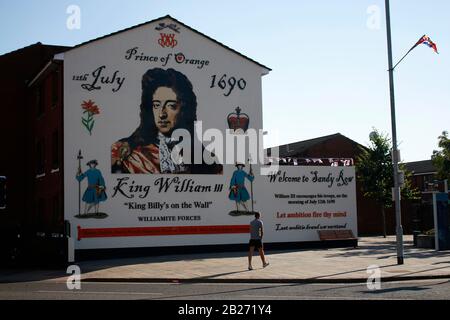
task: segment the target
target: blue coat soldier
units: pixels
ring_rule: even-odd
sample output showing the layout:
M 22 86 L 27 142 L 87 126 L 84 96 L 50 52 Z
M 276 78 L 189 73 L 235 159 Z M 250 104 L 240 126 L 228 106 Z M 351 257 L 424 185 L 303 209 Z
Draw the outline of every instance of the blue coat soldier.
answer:
M 107 198 L 105 190 L 105 182 L 100 170 L 96 169 L 96 167 L 98 164 L 97 160 L 91 160 L 86 164 L 90 167 L 85 173 L 78 172 L 76 179 L 80 182 L 87 177 L 88 185 L 83 195 L 82 199 L 85 203 L 85 214 L 87 214 L 92 207 L 95 207 L 95 213 L 98 213 L 99 202 L 105 201 Z
M 230 182 L 230 188 L 229 199 L 236 201 L 236 210 L 239 211 L 239 205 L 242 205 L 247 212 L 248 210 L 246 205 L 246 201 L 250 199 L 249 194 L 245 186 L 245 179 L 248 179 L 251 183 L 254 179 L 254 176 L 246 173 L 242 168 L 246 165 L 239 163 L 236 164 L 237 169 L 234 172 Z

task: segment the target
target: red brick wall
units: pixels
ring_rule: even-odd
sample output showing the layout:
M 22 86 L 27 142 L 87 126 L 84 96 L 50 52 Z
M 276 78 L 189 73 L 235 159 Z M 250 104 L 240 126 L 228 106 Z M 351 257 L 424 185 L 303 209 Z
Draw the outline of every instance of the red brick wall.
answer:
M 0 115 L 2 122 L 0 129 L 2 155 L 0 159 L 0 175 L 7 176 L 7 208 L 0 213 L 0 229 L 12 228 L 19 224 L 23 226 L 32 226 L 33 217 L 32 215 L 35 205 L 33 193 L 35 189 L 34 179 L 35 175 L 35 162 L 33 158 L 35 127 L 34 123 L 36 116 L 28 84 L 45 66 L 56 53 L 64 51 L 66 47 L 46 46 L 38 43 L 34 45 L 0 56 L 0 92 L 2 99 L 2 106 L 0 110 Z M 50 186 L 55 182 L 49 182 Z
M 62 92 L 63 88 L 62 83 L 62 67 L 58 67 L 55 71 L 47 75 L 42 81 L 34 86 L 34 93 L 39 86 L 43 86 L 43 91 L 44 95 L 43 99 L 44 109 L 42 115 L 37 116 L 38 105 L 35 99 L 34 99 L 33 144 L 30 151 L 33 155 L 29 164 L 30 167 L 34 169 L 33 182 L 33 201 L 35 204 L 31 212 L 34 225 L 43 231 L 48 232 L 58 232 L 62 231 L 63 221 L 63 117 Z M 36 146 L 38 141 L 44 142 L 45 161 L 43 173 L 38 176 L 36 171 L 37 151 Z M 58 165 L 53 165 L 53 134 L 57 132 L 58 148 Z M 57 99 L 53 102 L 53 85 L 54 77 L 56 77 L 56 83 Z M 38 203 L 43 203 L 43 210 Z

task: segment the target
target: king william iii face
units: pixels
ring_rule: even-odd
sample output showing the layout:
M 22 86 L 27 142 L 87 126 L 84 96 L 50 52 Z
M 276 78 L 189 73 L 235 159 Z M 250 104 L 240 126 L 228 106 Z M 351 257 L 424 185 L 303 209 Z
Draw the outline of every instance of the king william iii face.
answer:
M 177 100 L 177 96 L 173 89 L 166 87 L 160 87 L 154 92 L 152 102 L 152 107 L 155 123 L 156 126 L 161 133 L 168 136 L 175 127 L 177 123 L 181 108 L 180 104 Z

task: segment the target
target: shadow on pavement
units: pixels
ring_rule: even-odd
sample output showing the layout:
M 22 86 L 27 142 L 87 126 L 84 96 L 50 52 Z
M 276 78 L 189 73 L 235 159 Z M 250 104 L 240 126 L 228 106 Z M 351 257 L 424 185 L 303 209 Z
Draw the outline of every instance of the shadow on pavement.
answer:
M 400 277 L 409 276 L 414 274 L 423 273 L 425 272 L 438 270 L 442 269 L 446 269 L 450 268 L 450 266 L 446 267 L 433 268 L 424 270 L 422 270 L 413 272 L 403 273 L 399 275 Z M 388 276 L 387 278 L 389 278 Z
M 193 278 L 191 279 L 195 281 L 196 280 L 213 279 L 219 277 L 228 275 L 244 273 L 248 272 L 252 272 L 249 270 L 241 270 L 243 271 L 239 271 L 224 273 L 216 274 L 212 275 L 204 276 Z
M 379 255 L 381 256 L 376 259 L 386 259 L 396 257 L 396 241 L 387 240 L 385 241 L 380 241 L 375 244 L 368 244 L 362 243 L 356 248 L 341 248 L 339 253 L 335 253 L 324 256 L 327 258 L 344 257 L 357 257 Z M 424 259 L 434 257 L 450 257 L 450 251 L 436 251 L 432 249 L 426 249 L 418 248 L 414 247 L 412 241 L 404 241 L 404 253 L 405 259 L 412 258 Z
M 165 262 L 186 261 L 200 261 L 212 259 L 233 258 L 241 258 L 246 259 L 247 255 L 247 251 L 234 251 L 230 252 L 222 252 L 168 255 L 136 257 L 113 259 L 107 259 L 83 261 L 76 263 L 81 269 L 83 274 L 112 268 Z M 395 241 L 377 239 L 376 242 L 361 241 L 359 247 L 355 248 L 332 248 L 333 252 L 327 254 L 328 249 L 303 249 L 271 250 L 267 253 L 270 255 L 289 253 L 296 253 L 304 251 L 312 252 L 319 251 L 324 257 L 324 261 L 330 261 L 326 263 L 333 263 L 333 258 L 352 257 L 362 257 L 366 256 L 375 259 L 384 259 L 396 256 L 396 252 Z M 8 283 L 49 280 L 67 277 L 66 266 L 59 269 L 50 270 L 24 269 L 0 269 L 0 283 Z M 450 257 L 450 251 L 444 252 L 437 252 L 433 250 L 423 249 L 418 249 L 412 246 L 412 241 L 405 241 L 405 258 L 415 258 Z M 366 271 L 365 268 L 304 279 L 311 282 L 315 280 L 325 280 L 334 277 L 353 274 L 354 273 Z M 247 272 L 247 270 L 224 273 L 198 277 L 193 279 L 198 281 L 218 278 L 222 276 Z M 408 273 L 403 273 L 396 276 L 399 277 L 442 269 L 449 268 L 450 266 L 444 266 L 436 268 Z M 395 266 L 398 264 L 389 264 L 379 268 L 386 268 Z M 438 262 L 433 265 L 449 263 L 449 262 Z M 372 257 L 375 255 L 382 257 Z M 247 280 L 252 281 L 255 279 L 248 279 Z
M 450 261 L 444 261 L 442 262 L 438 262 L 432 263 L 432 265 L 445 264 L 450 264 Z
M 237 252 L 233 252 L 202 253 L 181 255 L 168 255 L 140 257 L 94 260 L 82 261 L 74 263 L 80 267 L 82 274 L 109 269 L 112 268 L 155 263 L 182 261 L 201 261 L 210 259 L 231 258 L 247 258 L 248 251 Z M 5 283 L 28 282 L 50 280 L 70 276 L 66 272 L 66 266 L 63 267 L 47 269 L 29 268 L 16 268 L 0 269 L 0 283 Z M 300 250 L 289 249 L 291 250 L 274 250 L 270 252 L 274 254 L 296 252 Z M 220 275 L 208 276 L 209 277 L 218 277 L 225 274 L 218 274 Z M 232 271 L 230 274 L 236 273 Z M 241 272 L 247 272 L 247 270 Z
M 406 291 L 419 291 L 430 290 L 430 288 L 425 288 L 418 286 L 412 286 L 408 287 L 403 287 L 391 288 L 375 290 L 359 291 L 362 293 L 366 294 L 370 294 L 374 295 L 377 294 L 381 294 L 393 292 Z
M 0 283 L 9 283 L 30 282 L 50 280 L 62 278 L 68 276 L 66 269 L 54 270 L 39 270 L 19 269 L 13 270 L 9 269 L 5 270 L 0 270 Z
M 203 253 L 188 254 L 166 255 L 156 256 L 140 257 L 117 259 L 108 259 L 84 261 L 80 261 L 77 265 L 81 268 L 83 272 L 92 272 L 102 270 L 109 268 L 155 263 L 176 262 L 187 262 L 194 261 L 199 262 L 212 259 L 233 258 L 241 258 L 247 261 L 248 251 L 235 251 L 231 252 Z M 300 250 L 291 249 L 287 250 L 269 250 L 271 251 L 265 253 L 271 255 L 273 254 L 296 253 L 296 252 L 305 251 L 304 249 Z M 309 252 L 313 250 L 305 250 Z

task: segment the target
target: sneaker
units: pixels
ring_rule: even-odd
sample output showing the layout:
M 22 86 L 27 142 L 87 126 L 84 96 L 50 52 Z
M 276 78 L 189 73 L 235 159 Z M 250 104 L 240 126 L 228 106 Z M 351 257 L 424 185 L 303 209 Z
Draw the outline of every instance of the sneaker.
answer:
M 254 267 L 250 266 L 249 265 L 248 270 L 253 270 L 253 268 Z
M 269 264 L 269 262 L 268 262 L 264 264 L 263 263 L 263 268 L 267 267 Z

